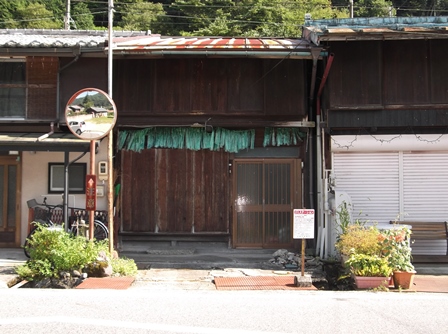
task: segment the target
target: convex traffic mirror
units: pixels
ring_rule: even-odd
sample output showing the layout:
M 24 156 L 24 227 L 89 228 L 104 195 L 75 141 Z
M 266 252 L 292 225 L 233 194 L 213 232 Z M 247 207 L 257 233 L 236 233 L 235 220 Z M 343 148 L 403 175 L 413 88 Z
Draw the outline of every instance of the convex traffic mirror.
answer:
M 117 112 L 115 104 L 108 94 L 101 90 L 94 88 L 85 88 L 75 93 L 69 100 L 65 109 L 66 123 L 71 132 L 78 137 L 82 139 L 96 140 L 105 137 L 115 125 L 117 117 Z

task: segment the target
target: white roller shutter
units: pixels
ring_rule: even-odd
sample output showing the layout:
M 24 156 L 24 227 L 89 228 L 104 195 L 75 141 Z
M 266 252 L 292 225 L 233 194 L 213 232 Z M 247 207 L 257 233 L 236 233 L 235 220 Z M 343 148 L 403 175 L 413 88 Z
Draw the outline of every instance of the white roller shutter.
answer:
M 399 164 L 398 153 L 388 153 L 384 152 L 374 153 L 341 153 L 333 154 L 333 177 L 334 175 L 337 190 L 347 192 L 352 200 L 353 219 L 358 219 L 381 223 L 388 222 L 396 217 L 399 212 Z
M 359 218 L 373 222 L 386 223 L 399 217 L 400 220 L 437 221 L 448 221 L 448 152 L 441 151 L 425 152 L 343 152 L 339 151 L 333 153 L 333 172 L 337 190 L 346 192 L 351 196 L 354 219 Z M 413 246 L 413 255 L 424 254 L 445 255 L 447 246 L 446 241 L 417 241 Z

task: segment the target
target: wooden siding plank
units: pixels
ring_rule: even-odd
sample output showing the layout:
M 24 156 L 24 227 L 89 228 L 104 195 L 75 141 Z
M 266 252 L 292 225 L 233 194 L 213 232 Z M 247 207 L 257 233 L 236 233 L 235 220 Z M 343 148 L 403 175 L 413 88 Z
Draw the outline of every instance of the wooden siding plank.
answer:
M 447 60 L 448 40 L 440 39 L 442 40 L 432 40 L 428 41 L 429 45 L 429 55 L 430 79 L 431 101 L 432 103 L 445 104 L 447 103 L 448 81 L 446 78 L 446 73 L 448 73 L 448 64 Z M 446 118 L 446 113 L 444 110 L 443 114 Z M 435 123 L 439 125 L 439 122 Z
M 304 116 L 308 114 L 307 102 L 309 99 L 307 98 L 305 66 L 305 61 L 301 60 L 281 60 L 264 60 L 264 68 L 263 81 L 265 84 L 265 91 L 264 95 L 265 103 L 265 115 L 289 115 Z M 261 83 L 261 77 L 256 80 Z
M 149 191 L 152 191 L 156 193 L 157 208 L 156 211 L 157 214 L 156 219 L 160 232 L 161 231 L 165 232 L 169 230 L 168 217 L 168 191 L 169 177 L 167 163 L 167 150 L 161 149 L 156 149 L 156 165 L 157 177 L 156 179 L 157 189 L 149 188 Z
M 124 110 L 145 111 L 150 111 L 151 99 L 147 98 L 149 97 L 153 82 L 151 74 L 153 73 L 153 62 L 149 63 L 144 60 L 133 60 L 133 62 L 128 62 L 121 60 L 115 60 L 114 67 L 114 91 L 120 92 L 120 94 L 114 94 L 114 101 L 120 111 Z M 144 80 L 140 80 L 139 78 L 144 78 Z
M 154 149 L 145 150 L 140 153 L 122 151 L 122 222 L 124 232 L 153 232 L 157 222 L 160 232 L 173 233 L 190 233 L 193 223 L 197 232 L 227 232 L 229 213 L 228 209 L 229 183 L 227 172 L 229 155 L 224 152 L 177 150 Z
M 379 106 L 382 104 L 381 85 L 381 42 L 377 41 L 365 41 L 353 43 L 335 43 L 331 45 L 331 50 L 335 55 L 328 81 L 330 97 L 330 108 L 342 107 Z
M 151 109 L 152 113 L 187 113 L 191 111 L 191 86 L 192 82 L 191 77 L 191 61 L 187 59 L 159 59 L 153 61 L 155 62 L 153 75 L 150 77 L 153 82 L 151 92 L 146 97 L 152 96 L 153 102 Z M 144 79 L 139 76 L 136 78 L 138 85 Z
M 406 41 L 385 41 L 383 50 L 383 65 L 384 105 L 390 105 L 403 104 L 407 105 L 420 104 L 424 104 L 429 102 L 429 76 L 427 55 L 428 55 L 427 42 L 423 40 L 410 40 Z
M 263 89 L 265 81 L 263 79 L 263 64 L 261 60 L 247 59 L 240 59 L 242 60 L 228 62 L 228 98 L 228 114 L 243 113 L 253 113 L 255 112 L 262 113 L 264 108 L 263 97 Z
M 191 93 L 193 97 L 191 101 L 191 110 L 193 113 L 200 112 L 206 112 L 211 114 L 218 113 L 225 113 L 227 106 L 227 88 L 226 63 L 221 60 L 215 59 L 203 60 L 205 59 L 198 59 L 192 63 L 191 89 Z

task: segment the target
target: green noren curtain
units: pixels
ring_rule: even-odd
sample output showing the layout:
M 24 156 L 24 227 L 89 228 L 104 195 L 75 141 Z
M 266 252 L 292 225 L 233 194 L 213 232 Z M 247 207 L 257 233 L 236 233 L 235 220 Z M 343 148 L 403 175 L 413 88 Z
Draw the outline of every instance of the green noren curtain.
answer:
M 118 149 L 129 150 L 139 152 L 144 149 L 157 148 L 165 148 L 198 150 L 205 149 L 216 151 L 222 149 L 227 152 L 234 153 L 244 149 L 253 149 L 255 140 L 255 130 L 230 130 L 222 128 L 214 128 L 211 133 L 206 132 L 204 128 L 154 127 L 138 130 L 124 130 L 120 131 L 118 139 Z M 263 146 L 272 146 L 295 145 L 302 141 L 304 133 L 297 128 L 266 128 L 265 130 Z

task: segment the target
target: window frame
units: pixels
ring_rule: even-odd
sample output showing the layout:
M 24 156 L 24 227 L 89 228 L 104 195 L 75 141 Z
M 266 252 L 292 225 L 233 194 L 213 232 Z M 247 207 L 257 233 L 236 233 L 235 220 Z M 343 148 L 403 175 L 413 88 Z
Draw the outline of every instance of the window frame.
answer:
M 85 182 L 87 173 L 87 163 L 74 163 L 69 165 L 69 180 L 68 179 L 69 187 L 69 193 L 74 194 L 85 194 L 86 188 Z M 65 168 L 64 163 L 48 162 L 48 194 L 52 194 L 64 192 L 64 187 L 55 186 L 56 180 L 54 180 L 55 176 L 55 168 Z M 71 180 L 70 178 L 71 174 L 70 170 L 74 168 L 80 168 L 83 175 L 81 183 L 80 183 L 75 186 L 70 187 Z M 62 182 L 63 185 L 63 179 Z
M 28 88 L 27 75 L 27 62 L 25 57 L 0 57 L 0 63 L 23 63 L 24 69 L 24 83 L 0 83 L 0 89 L 19 90 L 17 89 L 23 90 L 25 104 L 23 107 L 23 112 L 19 115 L 3 115 L 3 111 L 0 110 L 0 117 L 5 120 L 26 120 L 27 116 L 27 97 L 28 91 L 27 93 Z M 7 110 L 6 113 L 10 113 L 14 110 Z

